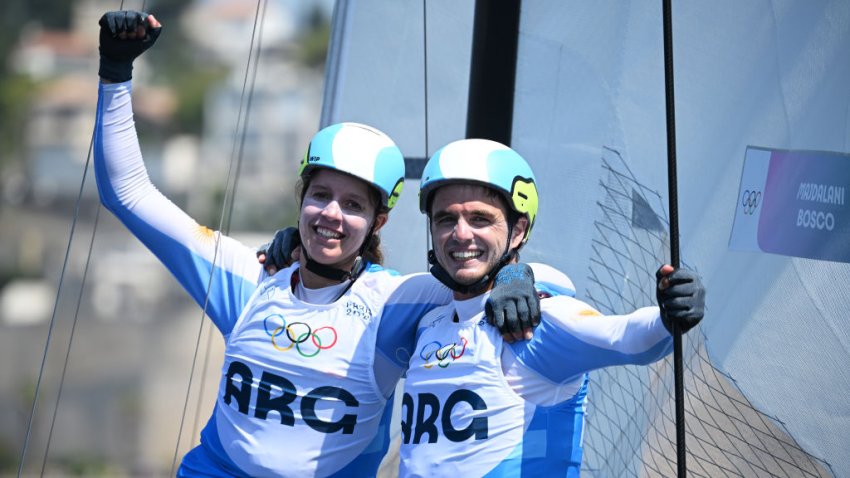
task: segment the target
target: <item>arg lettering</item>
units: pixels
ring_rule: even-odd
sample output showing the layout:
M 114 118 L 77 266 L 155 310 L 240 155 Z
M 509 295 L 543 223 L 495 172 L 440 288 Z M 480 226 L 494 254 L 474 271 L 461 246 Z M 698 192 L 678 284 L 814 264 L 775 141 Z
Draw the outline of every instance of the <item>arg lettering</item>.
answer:
M 355 408 L 359 406 L 357 399 L 345 389 L 331 386 L 321 386 L 305 394 L 300 401 L 300 410 L 304 422 L 314 430 L 324 433 L 334 433 L 340 431 L 344 434 L 352 434 L 357 421 L 357 415 L 349 413 L 342 416 L 339 420 L 332 422 L 322 420 L 316 414 L 316 406 L 319 401 L 327 399 L 336 402 L 342 402 L 346 407 Z M 296 386 L 286 378 L 264 371 L 257 387 L 257 396 L 254 411 L 254 418 L 267 420 L 270 412 L 278 412 L 281 425 L 295 426 L 295 417 L 291 406 L 298 397 Z M 228 405 L 235 401 L 235 408 L 241 413 L 249 415 L 252 393 L 253 373 L 247 365 L 238 361 L 232 361 L 228 369 L 223 400 Z M 282 391 L 278 394 L 273 393 L 273 388 Z
M 461 389 L 455 391 L 441 404 L 440 400 L 436 395 L 429 393 L 418 393 L 415 399 L 410 393 L 405 393 L 402 400 L 402 419 L 401 423 L 402 439 L 404 444 L 420 444 L 425 436 L 427 443 L 437 443 L 440 436 L 436 421 L 440 419 L 440 428 L 444 437 L 453 442 L 462 442 L 472 437 L 476 440 L 485 440 L 488 436 L 488 425 L 486 417 L 477 417 L 472 419 L 466 427 L 457 429 L 451 419 L 454 408 L 463 402 L 473 410 L 487 410 L 486 404 L 480 396 L 469 390 Z

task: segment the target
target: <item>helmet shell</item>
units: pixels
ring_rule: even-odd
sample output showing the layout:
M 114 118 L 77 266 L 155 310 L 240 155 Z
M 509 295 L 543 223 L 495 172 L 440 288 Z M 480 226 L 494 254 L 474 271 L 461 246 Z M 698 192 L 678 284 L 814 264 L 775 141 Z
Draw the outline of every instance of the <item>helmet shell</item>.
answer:
M 298 174 L 303 178 L 317 168 L 326 168 L 342 172 L 365 181 L 378 190 L 381 198 L 381 205 L 388 210 L 392 209 L 398 200 L 403 187 L 405 171 L 404 158 L 400 150 L 388 136 L 375 128 L 359 123 L 346 122 L 331 125 L 320 130 L 312 138 L 299 167 Z
M 431 196 L 437 188 L 449 184 L 479 184 L 497 191 L 504 196 L 510 208 L 528 218 L 529 226 L 523 239 L 523 244 L 527 241 L 538 211 L 538 194 L 535 177 L 528 163 L 517 152 L 502 144 L 491 140 L 481 139 L 465 139 L 450 143 L 439 150 L 430 158 L 423 171 L 419 194 L 420 210 L 427 214 Z

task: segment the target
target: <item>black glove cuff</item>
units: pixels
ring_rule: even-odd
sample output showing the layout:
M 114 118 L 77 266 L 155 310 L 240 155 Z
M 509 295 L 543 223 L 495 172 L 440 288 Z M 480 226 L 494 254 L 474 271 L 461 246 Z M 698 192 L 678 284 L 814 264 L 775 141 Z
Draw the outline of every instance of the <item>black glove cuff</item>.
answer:
M 99 71 L 98 73 L 101 78 L 115 82 L 124 82 L 129 81 L 132 77 L 132 73 L 133 67 L 132 63 L 120 62 L 116 62 L 108 59 L 101 56 L 100 61 Z
M 527 281 L 533 284 L 535 280 L 533 270 L 531 267 L 524 263 L 518 263 L 514 264 L 509 264 L 500 269 L 496 276 L 494 284 L 495 285 L 511 284 L 517 281 Z

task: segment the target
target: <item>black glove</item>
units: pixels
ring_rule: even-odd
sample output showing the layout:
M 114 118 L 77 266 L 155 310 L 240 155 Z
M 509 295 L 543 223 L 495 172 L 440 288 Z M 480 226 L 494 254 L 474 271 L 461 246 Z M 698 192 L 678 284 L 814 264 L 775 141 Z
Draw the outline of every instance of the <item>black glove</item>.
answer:
M 161 32 L 161 27 L 151 28 L 147 22 L 148 14 L 134 11 L 112 11 L 104 14 L 99 20 L 100 30 L 100 58 L 99 77 L 116 82 L 124 82 L 131 79 L 133 60 L 153 45 Z M 145 29 L 146 34 L 143 38 L 131 39 L 121 39 L 117 36 L 121 33 L 134 32 L 141 26 Z
M 698 276 L 695 272 L 683 269 L 676 269 L 666 276 L 662 276 L 660 268 L 656 273 L 657 285 L 655 290 L 663 324 L 669 332 L 673 334 L 673 323 L 677 324 L 683 334 L 697 325 L 702 319 L 704 314 L 705 294 L 705 289 Z M 668 288 L 661 289 L 661 282 L 665 277 L 669 282 Z
M 300 246 L 300 239 L 299 230 L 293 226 L 288 228 L 276 231 L 273 241 L 258 248 L 257 254 L 266 254 L 265 267 L 272 265 L 280 271 L 292 264 L 292 259 L 291 255 L 294 250 Z
M 516 339 L 521 339 L 523 331 L 537 326 L 540 321 L 540 312 L 539 299 L 534 286 L 534 275 L 532 270 L 527 264 L 510 264 L 503 267 L 498 273 L 495 280 L 494 287 L 485 305 L 485 311 L 488 321 L 498 329 L 503 335 L 510 334 Z

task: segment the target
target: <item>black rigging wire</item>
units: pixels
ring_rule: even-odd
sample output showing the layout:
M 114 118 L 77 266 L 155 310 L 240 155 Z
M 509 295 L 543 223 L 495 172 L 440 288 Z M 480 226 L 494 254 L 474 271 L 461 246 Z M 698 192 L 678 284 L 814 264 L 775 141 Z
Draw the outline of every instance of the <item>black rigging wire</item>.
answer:
M 258 25 L 260 21 L 261 6 L 266 4 L 267 0 L 258 0 L 257 6 L 249 49 L 249 55 L 244 77 L 239 111 L 237 118 L 236 128 L 237 134 L 242 123 L 242 138 L 238 147 L 234 144 L 226 182 L 227 186 L 222 206 L 222 212 L 219 225 L 219 233 L 215 237 L 216 244 L 212 262 L 213 267 L 217 260 L 220 247 L 221 235 L 224 227 L 230 228 L 230 215 L 232 211 L 232 203 L 240 169 L 241 159 L 247 128 L 247 120 L 243 120 L 243 107 L 245 103 L 246 91 L 251 70 L 252 58 L 251 54 L 254 50 L 255 39 L 257 39 L 258 47 L 257 57 L 254 61 L 254 67 L 248 97 L 252 98 L 257 71 L 256 64 L 259 59 L 259 44 Z M 175 472 L 181 437 L 185 422 L 189 398 L 192 386 L 205 319 L 212 285 L 213 273 L 211 272 L 204 301 L 189 380 L 187 387 L 170 473 L 173 477 Z M 234 159 L 238 150 L 238 156 L 234 174 Z M 265 6 L 262 9 L 263 20 L 265 13 Z M 244 114 L 247 118 L 247 107 Z M 250 107 L 250 98 L 247 106 Z
M 40 393 L 48 354 L 56 321 L 58 306 L 63 286 L 71 249 L 76 228 L 86 177 L 89 167 L 94 136 L 93 134 L 84 168 L 78 195 L 75 205 L 71 228 L 59 280 L 52 313 L 48 328 L 42 359 L 37 380 L 24 440 L 24 444 L 21 453 L 17 476 L 21 477 L 30 439 L 32 434 L 32 430 L 36 408 Z M 76 324 L 76 314 L 73 322 Z M 53 425 L 51 423 L 51 434 Z M 88 264 L 87 260 L 86 269 Z
M 80 288 L 78 296 L 67 348 L 62 370 L 56 399 L 42 462 L 41 472 L 41 476 L 44 476 L 46 464 L 56 420 L 64 386 L 70 355 L 74 339 L 74 335 L 78 321 L 79 313 L 84 291 L 95 239 L 101 210 L 102 206 L 98 205 L 92 229 L 92 233 L 89 245 Z M 89 154 L 91 154 L 91 145 L 90 147 Z
M 236 140 L 234 140 L 234 149 L 231 154 L 231 165 L 236 158 L 236 170 L 232 184 L 232 188 L 225 191 L 230 191 L 229 200 L 226 192 L 222 212 L 222 223 L 219 230 L 226 235 L 230 233 L 236 193 L 244 155 L 244 147 L 248 129 L 248 122 L 253 101 L 253 91 L 258 71 L 261 52 L 265 13 L 268 0 L 264 0 L 257 38 L 257 45 L 251 75 L 251 84 L 245 108 L 244 121 L 242 125 L 242 132 L 239 136 L 238 149 Z M 192 438 L 197 436 L 201 410 L 200 403 L 206 380 L 209 364 L 209 359 L 212 340 L 211 327 L 207 327 L 207 341 L 199 390 L 198 406 L 196 407 L 193 424 Z M 249 51 L 249 65 L 251 64 L 250 59 L 253 50 L 253 42 Z M 237 135 L 239 128 L 239 120 L 237 120 Z M 248 73 L 248 67 L 246 67 L 246 82 Z M 227 205 L 226 214 L 223 208 Z M 257 25 L 255 17 L 255 30 Z M 244 85 L 243 87 L 243 99 L 244 97 Z
M 670 217 L 670 238 L 671 264 L 675 269 L 680 266 L 677 188 L 676 153 L 675 118 L 673 67 L 672 25 L 671 4 L 670 0 L 663 0 L 663 25 L 666 109 L 668 193 Z M 687 475 L 686 458 L 683 369 L 682 332 L 674 322 L 673 327 L 674 353 L 673 355 L 676 428 L 677 462 L 678 477 L 683 478 Z

